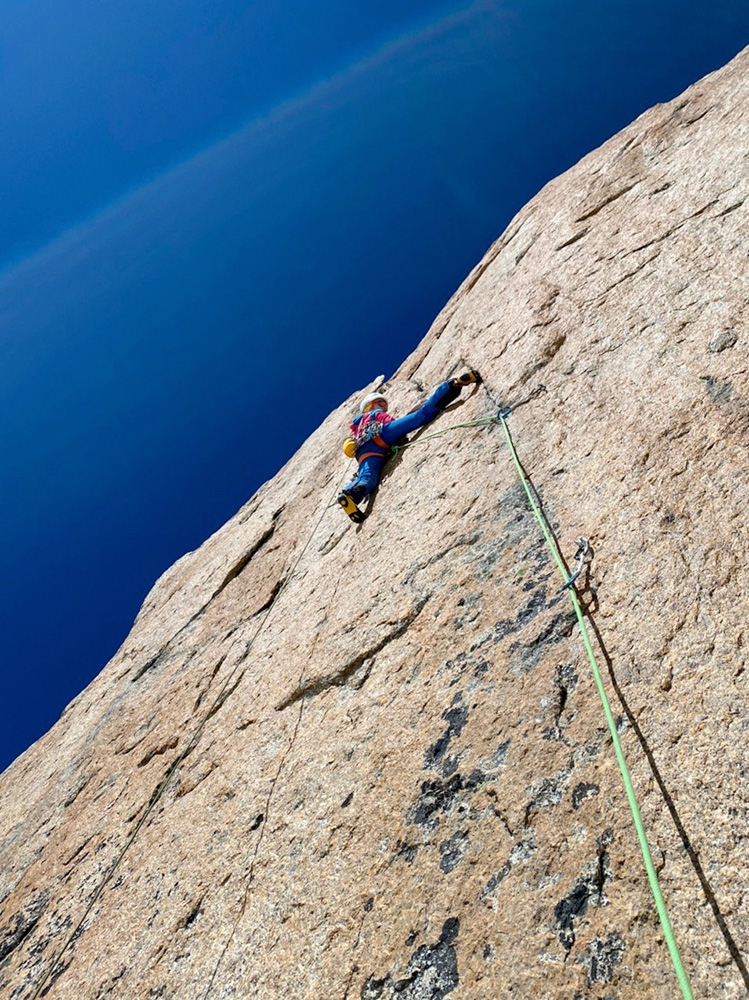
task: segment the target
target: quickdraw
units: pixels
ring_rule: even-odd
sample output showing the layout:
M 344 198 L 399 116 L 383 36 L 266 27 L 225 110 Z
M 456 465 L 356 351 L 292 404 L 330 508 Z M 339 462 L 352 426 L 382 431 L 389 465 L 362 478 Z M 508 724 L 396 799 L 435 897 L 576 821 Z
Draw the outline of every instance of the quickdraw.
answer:
M 576 540 L 577 549 L 573 558 L 576 560 L 576 565 L 566 582 L 560 589 L 560 591 L 569 590 L 579 576 L 584 566 L 586 557 L 590 551 L 590 547 L 588 539 L 581 537 Z

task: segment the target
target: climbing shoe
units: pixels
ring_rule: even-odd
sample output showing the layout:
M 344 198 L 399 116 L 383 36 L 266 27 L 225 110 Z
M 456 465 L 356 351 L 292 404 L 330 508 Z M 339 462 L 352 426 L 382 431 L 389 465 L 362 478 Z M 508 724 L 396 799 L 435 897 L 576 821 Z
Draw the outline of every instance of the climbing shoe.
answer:
M 366 514 L 362 511 L 359 508 L 350 495 L 344 492 L 338 495 L 337 500 L 345 512 L 354 523 L 361 523 L 366 519 Z
M 460 376 L 450 379 L 447 384 L 448 388 L 436 404 L 439 410 L 443 410 L 455 400 L 459 397 L 463 387 L 473 384 L 480 384 L 482 380 L 480 374 L 473 369 L 469 369 Z
M 482 376 L 475 370 L 470 368 L 460 376 L 454 379 L 455 384 L 461 387 L 473 384 L 480 384 L 482 381 Z

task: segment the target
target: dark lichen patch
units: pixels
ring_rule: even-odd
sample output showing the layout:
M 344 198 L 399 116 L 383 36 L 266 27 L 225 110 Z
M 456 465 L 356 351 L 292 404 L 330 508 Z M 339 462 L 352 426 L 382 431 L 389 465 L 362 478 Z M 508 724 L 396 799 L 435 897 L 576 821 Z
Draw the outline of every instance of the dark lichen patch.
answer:
M 491 669 L 491 664 L 484 659 L 480 659 L 474 664 L 473 673 L 477 679 L 482 677 Z
M 531 574 L 530 578 L 538 583 L 548 580 L 550 576 L 548 572 L 551 566 L 551 558 L 548 547 L 542 535 L 536 534 L 533 542 L 521 556 L 522 562 L 529 564 L 527 570 Z M 538 531 L 534 517 L 532 523 L 534 531 Z
M 398 841 L 396 845 L 396 849 L 391 859 L 391 864 L 397 860 L 402 860 L 411 865 L 415 859 L 417 854 L 419 845 L 409 843 L 402 841 Z
M 495 904 L 499 887 L 514 867 L 527 861 L 537 853 L 538 849 L 533 832 L 530 832 L 528 836 L 514 845 L 507 860 L 501 868 L 494 872 L 487 882 L 482 888 L 479 894 L 479 901 L 491 906 Z
M 380 980 L 371 975 L 363 984 L 360 995 L 363 1000 L 442 1000 L 459 985 L 457 955 L 454 945 L 459 929 L 459 919 L 450 917 L 444 924 L 439 940 L 433 945 L 422 945 L 412 955 L 405 970 L 406 974 L 402 979 L 394 980 L 390 973 Z
M 448 723 L 446 730 L 425 753 L 424 760 L 424 768 L 436 771 L 446 754 L 452 740 L 460 735 L 467 721 L 469 712 L 468 705 L 455 704 L 442 714 L 442 719 Z M 461 698 L 459 694 L 453 702 L 457 702 Z
M 624 950 L 626 946 L 622 937 L 617 932 L 612 932 L 603 939 L 596 936 L 578 961 L 586 967 L 588 985 L 611 982 L 616 968 L 622 963 Z
M 537 549 L 537 526 L 525 492 L 521 484 L 516 483 L 499 498 L 499 510 L 495 520 L 502 521 L 502 535 L 472 547 L 470 559 L 475 577 L 482 582 L 493 577 L 496 565 L 507 557 L 508 553 L 526 550 L 521 558 L 528 558 L 529 539 L 532 543 L 530 549 L 534 554 Z
M 459 683 L 461 679 L 468 678 L 470 674 L 477 679 L 481 678 L 491 669 L 492 664 L 481 656 L 474 656 L 470 654 L 481 644 L 474 644 L 469 653 L 462 652 L 452 659 L 446 661 L 438 670 L 438 675 L 449 673 L 454 674 L 449 686 L 454 686 Z
M 504 639 L 519 632 L 540 613 L 558 603 L 561 597 L 557 596 L 548 601 L 546 587 L 532 582 L 533 591 L 530 597 L 513 618 L 506 618 L 497 620 L 488 632 L 479 640 L 471 646 L 471 652 L 488 644 L 496 645 Z
M 447 874 L 451 873 L 461 862 L 469 846 L 469 841 L 468 834 L 464 831 L 458 831 L 450 838 L 440 843 L 439 848 L 441 858 L 440 863 L 440 867 L 443 872 Z
M 382 979 L 378 979 L 371 975 L 363 984 L 360 994 L 361 1000 L 379 1000 L 383 997 L 384 991 L 388 983 L 389 977 Z
M 578 675 L 573 665 L 568 663 L 561 663 L 557 667 L 554 683 L 559 690 L 562 701 L 562 710 L 566 706 L 567 698 L 576 689 L 578 682 Z
M 712 402 L 720 404 L 731 400 L 733 393 L 733 385 L 729 382 L 723 382 L 711 375 L 699 377 L 705 383 L 705 388 Z
M 510 737 L 498 744 L 489 759 L 489 763 L 488 770 L 494 771 L 502 767 L 506 764 L 508 756 L 511 738 Z M 486 761 L 482 762 L 486 765 Z
M 441 769 L 443 776 L 448 777 L 455 773 L 458 769 L 463 755 L 459 753 L 445 758 L 442 764 L 442 768 Z
M 526 807 L 526 818 L 534 811 L 549 808 L 559 804 L 562 800 L 571 775 L 571 771 L 564 770 L 555 775 L 541 778 L 530 787 L 531 800 Z
M 486 903 L 492 902 L 496 897 L 496 891 L 511 870 L 511 866 L 508 860 L 498 871 L 493 873 L 481 890 L 479 896 L 480 901 Z
M 446 782 L 438 778 L 433 780 L 422 782 L 420 795 L 408 813 L 408 820 L 412 823 L 430 830 L 435 828 L 439 818 L 439 814 L 449 811 L 455 799 L 460 793 L 463 787 L 462 779 L 460 774 L 454 774 Z
M 480 593 L 462 595 L 457 602 L 457 606 L 460 610 L 456 615 L 454 622 L 456 630 L 464 627 L 464 625 L 473 623 L 479 616 L 482 595 Z
M 570 710 L 570 697 L 578 684 L 578 676 L 572 665 L 567 663 L 557 665 L 556 673 L 554 678 L 553 723 L 544 729 L 543 738 L 547 740 L 565 741 L 564 731 L 575 718 L 575 713 Z
M 600 790 L 597 784 L 581 782 L 573 788 L 571 799 L 573 809 L 577 810 L 585 800 L 597 796 Z
M 517 620 L 521 628 L 547 607 L 547 593 L 545 586 L 541 586 L 533 592 L 529 600 L 523 608 L 518 613 Z M 548 606 L 552 606 L 558 602 L 559 598 L 558 596 L 552 599 Z
M 554 913 L 559 929 L 558 937 L 565 950 L 567 956 L 575 942 L 574 921 L 584 915 L 587 909 L 591 896 L 590 886 L 586 883 L 578 883 L 566 897 L 559 901 L 555 907 Z
M 589 905 L 602 906 L 608 902 L 604 889 L 606 879 L 612 877 L 608 865 L 608 854 L 606 849 L 611 841 L 611 831 L 606 831 L 598 839 L 598 849 L 596 859 L 587 866 L 581 877 L 568 895 L 558 902 L 554 911 L 559 930 L 558 935 L 559 940 L 565 950 L 565 958 L 568 956 L 575 942 L 575 920 L 584 915 Z
M 39 892 L 32 896 L 24 907 L 10 918 L 10 922 L 0 932 L 0 961 L 4 960 L 9 954 L 22 944 L 35 928 L 42 916 L 49 902 L 50 894 L 48 890 Z
M 507 618 L 496 621 L 489 634 L 483 638 L 480 642 L 475 644 L 473 648 L 477 648 L 481 645 L 488 643 L 496 644 L 505 638 L 516 633 L 521 627 L 515 619 L 511 618 Z
M 436 829 L 441 814 L 447 813 L 456 805 L 459 812 L 466 812 L 466 792 L 473 793 L 480 785 L 486 776 L 479 770 L 474 770 L 467 780 L 461 773 L 456 773 L 446 780 L 439 778 L 422 782 L 420 794 L 407 813 L 407 821 L 428 831 Z
M 536 854 L 538 850 L 535 840 L 535 836 L 531 833 L 525 838 L 514 845 L 510 853 L 509 862 L 512 867 L 528 860 Z
M 514 671 L 521 673 L 529 673 L 537 666 L 552 646 L 569 637 L 573 630 L 576 620 L 575 611 L 567 611 L 556 615 L 546 623 L 535 638 L 526 643 L 512 643 L 509 648 L 510 657 Z

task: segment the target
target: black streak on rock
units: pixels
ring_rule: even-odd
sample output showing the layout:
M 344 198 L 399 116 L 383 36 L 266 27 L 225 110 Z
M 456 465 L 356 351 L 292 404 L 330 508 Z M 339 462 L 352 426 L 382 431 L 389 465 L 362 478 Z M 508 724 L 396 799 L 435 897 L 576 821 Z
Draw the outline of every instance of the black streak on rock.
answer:
M 448 722 L 448 727 L 439 739 L 426 751 L 424 759 L 424 767 L 435 771 L 444 758 L 452 739 L 460 735 L 467 721 L 468 715 L 468 706 L 462 705 L 457 705 L 443 713 L 442 718 Z
M 442 842 L 439 846 L 441 858 L 440 864 L 441 870 L 447 874 L 453 871 L 458 865 L 462 859 L 468 847 L 468 835 L 463 831 L 459 831 L 447 840 Z
M 558 902 L 554 912 L 559 928 L 558 937 L 568 957 L 575 940 L 574 920 L 585 914 L 589 903 L 596 906 L 604 905 L 606 901 L 603 889 L 606 878 L 610 875 L 608 868 L 608 855 L 605 849 L 611 841 L 611 831 L 606 831 L 598 840 L 598 854 L 591 870 L 580 879 L 568 896 Z
M 34 929 L 48 905 L 49 897 L 49 892 L 41 892 L 31 898 L 27 905 L 12 917 L 9 924 L 0 933 L 0 962 L 23 942 Z
M 573 789 L 572 796 L 572 806 L 574 810 L 578 809 L 582 802 L 589 798 L 599 795 L 599 786 L 594 784 L 581 782 Z

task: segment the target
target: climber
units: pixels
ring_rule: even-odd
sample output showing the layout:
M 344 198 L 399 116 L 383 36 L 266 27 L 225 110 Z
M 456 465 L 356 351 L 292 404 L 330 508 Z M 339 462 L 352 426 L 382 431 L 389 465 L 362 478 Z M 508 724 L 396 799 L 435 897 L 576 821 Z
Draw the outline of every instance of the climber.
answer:
M 337 497 L 337 501 L 355 524 L 362 522 L 366 515 L 357 505 L 376 489 L 382 468 L 390 452 L 390 448 L 405 435 L 427 424 L 436 418 L 443 409 L 458 397 L 464 386 L 482 382 L 478 372 L 470 369 L 459 377 L 451 379 L 439 385 L 421 407 L 403 417 L 396 419 L 387 413 L 387 400 L 381 392 L 373 392 L 363 398 L 360 405 L 360 414 L 350 426 L 352 437 L 346 440 L 343 450 L 350 457 L 355 457 L 359 465 L 357 475 Z

